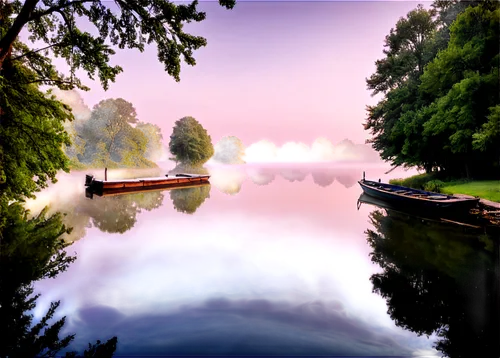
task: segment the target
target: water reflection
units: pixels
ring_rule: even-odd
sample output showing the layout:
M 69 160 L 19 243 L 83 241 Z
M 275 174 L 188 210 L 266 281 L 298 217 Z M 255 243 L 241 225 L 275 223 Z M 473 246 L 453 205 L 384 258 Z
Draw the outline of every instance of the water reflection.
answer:
M 347 208 L 345 203 L 356 199 L 360 191 L 345 189 L 338 184 L 327 190 L 306 179 L 301 183 L 289 183 L 279 174 L 282 169 L 261 168 L 261 173 L 279 176 L 273 184 L 266 187 L 245 183 L 236 197 L 228 197 L 217 190 L 186 188 L 168 193 L 180 213 L 167 200 L 163 200 L 163 207 L 138 215 L 136 227 L 118 236 L 90 230 L 85 240 L 74 243 L 72 249 L 78 252 L 80 260 L 55 282 L 45 281 L 39 287 L 46 297 L 63 298 L 62 312 L 75 319 L 68 320 L 69 329 L 78 333 L 75 347 L 80 347 L 97 336 L 119 335 L 120 339 L 117 355 L 163 356 L 176 354 L 275 355 L 407 356 L 435 352 L 429 349 L 432 341 L 397 327 L 387 315 L 385 303 L 378 295 L 372 293 L 369 278 L 376 270 L 367 257 L 369 250 L 363 234 L 367 218 L 354 208 Z M 201 206 L 206 210 L 198 210 L 192 215 L 183 215 Z M 98 197 L 93 201 L 102 202 L 111 198 Z M 235 177 L 239 168 L 231 168 Z M 222 174 L 221 179 L 234 177 Z
M 313 170 L 311 173 L 314 183 L 322 187 L 326 187 L 332 184 L 335 180 L 335 175 L 332 174 L 322 170 Z
M 79 224 L 78 235 L 88 237 L 73 244 L 70 250 L 78 252 L 79 260 L 55 280 L 44 280 L 35 287 L 43 294 L 36 311 L 46 310 L 52 300 L 61 299 L 60 314 L 69 316 L 64 333 L 78 333 L 73 344 L 77 350 L 99 337 L 120 336 L 119 355 L 216 354 L 330 355 L 385 356 L 434 355 L 430 347 L 434 338 L 419 337 L 410 331 L 397 327 L 387 314 L 384 300 L 373 292 L 369 277 L 379 269 L 368 259 L 369 247 L 363 234 L 367 214 L 345 205 L 359 197 L 359 190 L 333 185 L 328 191 L 306 176 L 302 183 L 288 183 L 283 174 L 300 179 L 308 172 L 333 183 L 342 171 L 300 166 L 287 172 L 282 168 L 231 167 L 213 173 L 212 185 L 226 188 L 226 193 L 238 187 L 238 194 L 232 198 L 208 187 L 175 189 L 169 192 L 155 191 L 89 199 L 83 195 L 83 185 L 75 174 L 57 184 L 52 193 L 57 200 L 51 201 L 54 208 L 68 212 L 68 225 Z M 266 187 L 245 183 L 252 176 L 259 183 L 272 182 Z M 75 194 L 58 189 L 74 183 Z
M 95 196 L 91 200 L 80 194 L 73 197 L 71 201 L 65 203 L 61 208 L 58 202 L 51 205 L 66 214 L 65 221 L 66 225 L 74 229 L 70 234 L 65 236 L 67 241 L 75 241 L 85 236 L 88 228 L 95 227 L 104 232 L 111 233 L 123 233 L 131 229 L 137 223 L 137 216 L 142 210 L 149 211 L 155 210 L 162 206 L 164 199 L 164 193 L 160 191 L 151 191 L 139 193 L 130 193 L 118 196 L 102 197 Z
M 281 176 L 285 179 L 291 182 L 298 181 L 300 182 L 304 180 L 308 174 L 308 172 L 304 170 L 298 169 L 282 169 L 280 172 Z
M 239 168 L 235 168 L 227 167 L 227 168 L 216 170 L 212 170 L 210 173 L 210 183 L 216 187 L 220 192 L 230 195 L 235 195 L 239 193 L 246 178 L 244 171 Z
M 2 317 L 0 327 L 0 357 L 22 357 L 53 356 L 68 346 L 76 335 L 70 334 L 62 338 L 58 337 L 65 323 L 66 316 L 54 321 L 54 317 L 59 306 L 60 301 L 52 302 L 48 310 L 36 322 L 32 313 L 36 306 L 40 294 L 34 294 L 33 283 L 44 279 L 54 278 L 67 269 L 76 257 L 67 255 L 64 249 L 69 245 L 60 237 L 70 231 L 63 223 L 61 214 L 47 216 L 47 209 L 43 210 L 36 216 L 28 219 L 28 213 L 22 206 L 15 203 L 8 205 L 2 202 L 0 210 L 0 286 L 0 316 Z M 115 336 L 104 344 L 97 343 L 92 349 L 98 353 L 100 357 L 110 357 L 116 349 L 117 340 Z M 66 357 L 75 357 L 76 353 L 66 354 Z
M 257 185 L 267 185 L 271 183 L 275 179 L 275 175 L 274 171 L 270 168 L 251 168 L 247 170 L 247 173 L 252 182 Z
M 336 180 L 342 185 L 346 188 L 350 188 L 356 184 L 360 177 L 355 177 L 351 175 L 345 173 L 337 176 L 336 175 Z
M 220 191 L 227 194 L 234 195 L 240 192 L 242 185 L 247 178 L 255 184 L 260 186 L 271 184 L 278 176 L 290 182 L 302 182 L 311 174 L 314 183 L 322 187 L 326 187 L 332 184 L 335 180 L 347 189 L 356 184 L 361 175 L 362 169 L 351 167 L 335 167 L 313 166 L 287 166 L 263 167 L 247 165 L 241 166 L 221 166 L 209 168 L 211 176 L 210 182 Z
M 170 197 L 174 206 L 177 211 L 189 214 L 193 214 L 203 203 L 206 199 L 210 197 L 210 185 L 201 185 L 199 186 L 179 189 L 175 189 L 170 191 Z
M 498 283 L 500 279 L 498 271 L 498 241 L 468 228 L 440 224 L 417 218 L 388 209 L 374 211 L 369 215 L 373 228 L 366 231 L 367 240 L 372 249 L 371 260 L 382 268 L 382 273 L 373 274 L 370 279 L 373 285 L 373 290 L 386 300 L 389 314 L 397 325 L 420 335 L 437 334 L 438 338 L 435 348 L 448 357 L 500 357 L 499 336 L 500 338 L 499 324 L 500 316 Z

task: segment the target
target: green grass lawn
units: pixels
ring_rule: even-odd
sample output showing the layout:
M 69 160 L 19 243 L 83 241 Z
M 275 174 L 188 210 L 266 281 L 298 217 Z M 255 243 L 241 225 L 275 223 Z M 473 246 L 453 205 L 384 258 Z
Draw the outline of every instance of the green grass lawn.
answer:
M 482 180 L 468 181 L 464 179 L 458 180 L 450 180 L 442 181 L 437 179 L 435 174 L 421 174 L 402 179 L 393 179 L 389 181 L 391 184 L 404 186 L 412 188 L 449 194 L 463 194 L 475 196 L 495 202 L 500 202 L 500 180 Z
M 447 183 L 441 188 L 441 192 L 449 194 L 463 194 L 475 196 L 496 202 L 500 202 L 500 181 L 469 181 L 471 182 L 452 184 L 454 183 Z

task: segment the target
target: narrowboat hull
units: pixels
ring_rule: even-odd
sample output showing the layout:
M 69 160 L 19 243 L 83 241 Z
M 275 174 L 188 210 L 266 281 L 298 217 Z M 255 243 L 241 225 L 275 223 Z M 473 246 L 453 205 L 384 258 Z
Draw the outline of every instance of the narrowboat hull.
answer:
M 469 211 L 477 206 L 479 202 L 480 198 L 461 198 L 450 195 L 441 194 L 394 185 L 364 180 L 358 182 L 365 194 L 377 199 L 384 201 L 399 209 L 415 211 L 424 210 L 429 214 L 468 214 Z
M 135 193 L 146 193 L 156 191 L 161 191 L 188 188 L 195 188 L 203 186 L 209 186 L 210 184 L 207 180 L 206 182 L 194 183 L 171 184 L 167 185 L 153 186 L 141 188 L 140 189 L 134 188 L 129 188 L 109 189 L 99 192 L 94 191 L 87 186 L 85 193 L 86 197 L 92 199 L 95 195 L 100 197 L 117 196 Z
M 98 180 L 88 174 L 86 177 L 85 186 L 93 192 L 99 195 L 109 192 L 129 191 L 127 192 L 138 191 L 148 189 L 173 187 L 178 186 L 184 186 L 192 184 L 200 184 L 209 182 L 210 175 L 184 174 L 175 174 L 173 175 L 166 175 L 165 177 L 153 178 L 143 178 L 123 180 L 114 180 L 108 181 Z

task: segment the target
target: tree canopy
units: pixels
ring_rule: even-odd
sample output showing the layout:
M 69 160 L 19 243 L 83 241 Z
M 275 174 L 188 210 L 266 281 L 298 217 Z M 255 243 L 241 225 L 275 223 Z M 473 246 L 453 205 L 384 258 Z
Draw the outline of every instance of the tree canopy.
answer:
M 136 111 L 132 104 L 122 98 L 104 100 L 95 105 L 88 120 L 82 121 L 75 126 L 75 131 L 83 146 L 83 150 L 79 151 L 75 150 L 78 161 L 92 167 L 103 168 L 129 167 L 142 168 L 155 166 L 156 165 L 145 158 L 150 140 L 154 141 L 155 146 L 161 138 L 161 133 L 153 132 L 146 136 L 141 127 L 148 129 L 149 125 L 144 123 L 138 128 L 138 120 Z
M 64 120 L 72 117 L 69 109 L 53 98 L 47 97 L 34 85 L 25 83 L 31 78 L 31 72 L 21 66 L 16 67 L 13 81 L 0 76 L 0 136 L 1 140 L 0 145 L 0 194 L 9 199 L 20 199 L 24 196 L 29 197 L 36 191 L 47 186 L 49 179 L 54 182 L 57 171 L 61 169 L 68 170 L 68 161 L 62 149 L 62 145 L 70 145 L 70 139 L 63 126 Z
M 222 138 L 218 141 L 214 147 L 214 151 L 213 160 L 220 163 L 227 164 L 244 164 L 245 151 L 245 147 L 240 139 L 234 136 L 227 136 Z
M 163 136 L 161 132 L 161 128 L 154 124 L 141 122 L 137 124 L 136 129 L 140 130 L 145 136 L 147 140 L 146 150 L 144 154 L 145 158 L 151 161 L 157 161 L 161 160 L 164 156 L 165 152 L 165 148 L 163 144 Z
M 2 20 L 2 36 L 0 40 L 0 69 L 3 70 L 17 60 L 35 70 L 36 64 L 32 60 L 41 61 L 45 66 L 39 74 L 37 81 L 62 86 L 85 88 L 74 75 L 75 69 L 82 68 L 92 80 L 97 75 L 105 90 L 122 70 L 120 66 L 110 66 L 110 57 L 116 52 L 110 47 L 137 49 L 142 52 L 147 44 L 155 44 L 157 48 L 158 58 L 164 65 L 166 71 L 178 81 L 180 80 L 180 57 L 189 65 L 196 65 L 192 52 L 207 44 L 205 38 L 186 33 L 183 29 L 185 23 L 204 21 L 206 14 L 197 10 L 197 0 L 187 4 L 178 4 L 164 0 L 117 0 L 113 1 L 91 0 L 32 0 L 8 2 L 4 0 L 0 1 L 0 16 Z M 21 30 L 27 26 L 30 33 L 30 39 L 43 42 L 46 46 L 41 49 L 30 49 L 16 42 Z M 47 56 L 41 56 L 40 52 L 48 53 L 66 60 L 71 69 L 69 77 L 58 73 Z M 79 28 L 77 20 L 81 18 L 94 25 L 97 31 L 96 35 Z M 219 0 L 220 4 L 229 9 L 234 8 L 235 0 Z
M 184 164 L 193 165 L 200 165 L 204 163 L 214 155 L 214 148 L 212 144 L 211 139 L 207 132 L 197 120 L 192 117 L 184 117 L 175 122 L 172 134 L 170 137 L 169 148 L 171 153 L 175 156 L 176 160 Z
M 489 1 L 477 2 L 449 2 L 435 1 L 433 9 L 427 10 L 420 6 L 399 21 L 386 38 L 384 51 L 386 57 L 376 62 L 377 70 L 367 81 L 368 88 L 375 94 L 380 93 L 384 95 L 377 105 L 367 107 L 368 115 L 365 126 L 374 136 L 369 141 L 382 157 L 396 165 L 418 166 L 430 171 L 435 168 L 459 176 L 490 176 L 500 172 L 500 147 L 496 144 L 500 141 L 499 118 L 500 93 L 499 82 L 499 30 L 500 6 L 498 2 Z
M 187 4 L 178 4 L 164 0 L 122 0 L 110 1 L 88 0 L 16 0 L 12 1 L 0 0 L 0 135 L 3 139 L 0 145 L 0 193 L 5 200 L 16 199 L 20 200 L 47 186 L 49 180 L 54 182 L 57 170 L 69 171 L 69 162 L 62 147 L 69 144 L 71 138 L 65 130 L 64 123 L 74 119 L 70 109 L 41 89 L 40 85 L 54 86 L 62 90 L 77 89 L 89 90 L 75 74 L 81 69 L 91 80 L 98 79 L 105 90 L 122 70 L 121 66 L 112 64 L 112 56 L 115 52 L 114 48 L 144 50 L 146 45 L 156 45 L 159 61 L 164 64 L 166 70 L 176 81 L 180 80 L 181 59 L 189 65 L 196 65 L 193 52 L 206 44 L 206 38 L 189 34 L 184 31 L 184 23 L 204 21 L 206 14 L 197 10 L 197 1 Z M 66 61 L 69 69 L 66 74 L 57 69 L 52 61 L 56 57 Z M 28 45 L 19 41 L 19 35 L 24 28 L 33 44 Z M 219 0 L 220 4 L 229 9 L 235 5 L 235 0 Z M 127 144 L 136 147 L 142 142 L 138 137 Z M 81 20 L 91 25 L 94 29 L 81 28 Z M 137 159 L 134 155 L 129 161 Z

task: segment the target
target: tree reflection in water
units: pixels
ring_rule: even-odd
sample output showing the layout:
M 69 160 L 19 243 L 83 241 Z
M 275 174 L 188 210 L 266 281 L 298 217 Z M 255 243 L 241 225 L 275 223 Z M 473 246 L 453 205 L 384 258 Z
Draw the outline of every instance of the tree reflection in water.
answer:
M 39 295 L 34 293 L 33 283 L 38 280 L 55 277 L 66 269 L 77 257 L 67 255 L 65 248 L 70 245 L 62 239 L 62 235 L 70 232 L 63 223 L 61 214 L 56 214 L 48 217 L 46 208 L 37 216 L 29 218 L 28 213 L 21 205 L 2 202 L 0 212 L 0 314 L 1 318 L 0 357 L 21 357 L 26 358 L 38 356 L 53 356 L 68 346 L 75 336 L 69 335 L 60 339 L 59 334 L 65 323 L 65 317 L 54 322 L 52 319 L 60 303 L 54 301 L 45 315 L 34 325 L 32 312 L 35 307 Z M 116 349 L 118 338 L 114 337 L 102 345 L 99 341 L 94 345 L 89 345 L 89 349 L 83 353 L 85 357 L 111 357 Z M 76 357 L 76 352 L 66 353 L 66 357 Z
M 151 191 L 153 192 L 134 193 L 117 196 L 100 198 L 92 201 L 86 199 L 86 208 L 91 220 L 93 226 L 104 232 L 113 233 L 123 233 L 131 229 L 137 221 L 137 215 L 143 210 L 150 211 L 161 207 L 165 195 L 159 191 Z
M 223 168 L 218 168 L 210 173 L 210 184 L 214 187 L 220 192 L 229 195 L 233 196 L 238 194 L 241 190 L 243 184 L 246 179 L 245 172 L 241 168 L 228 166 Z
M 210 197 L 210 185 L 201 185 L 203 186 L 192 187 L 190 188 L 174 189 L 170 191 L 170 197 L 176 210 L 183 213 L 192 214 L 197 210 L 206 199 Z
M 271 168 L 251 168 L 247 169 L 247 174 L 251 181 L 255 184 L 260 186 L 263 185 L 268 185 L 275 180 L 276 175 L 275 171 Z
M 82 195 L 80 195 L 69 202 L 59 203 L 55 202 L 50 204 L 55 210 L 65 213 L 64 223 L 68 226 L 73 228 L 72 233 L 64 235 L 66 241 L 75 241 L 85 236 L 87 228 L 95 227 L 104 232 L 113 233 L 123 233 L 131 229 L 137 223 L 137 216 L 142 210 L 151 211 L 161 207 L 165 196 L 163 192 L 159 191 L 151 191 L 149 192 L 133 193 L 116 196 L 104 197 L 93 196 L 93 199 L 89 199 Z
M 479 233 L 466 232 L 462 229 L 445 225 L 440 225 L 392 211 L 376 210 L 369 215 L 374 229 L 368 229 L 366 233 L 368 242 L 372 248 L 371 259 L 382 268 L 383 272 L 371 276 L 373 291 L 385 298 L 388 306 L 388 312 L 397 325 L 420 335 L 437 334 L 439 338 L 435 348 L 448 357 L 500 357 L 498 270 L 498 241 Z

